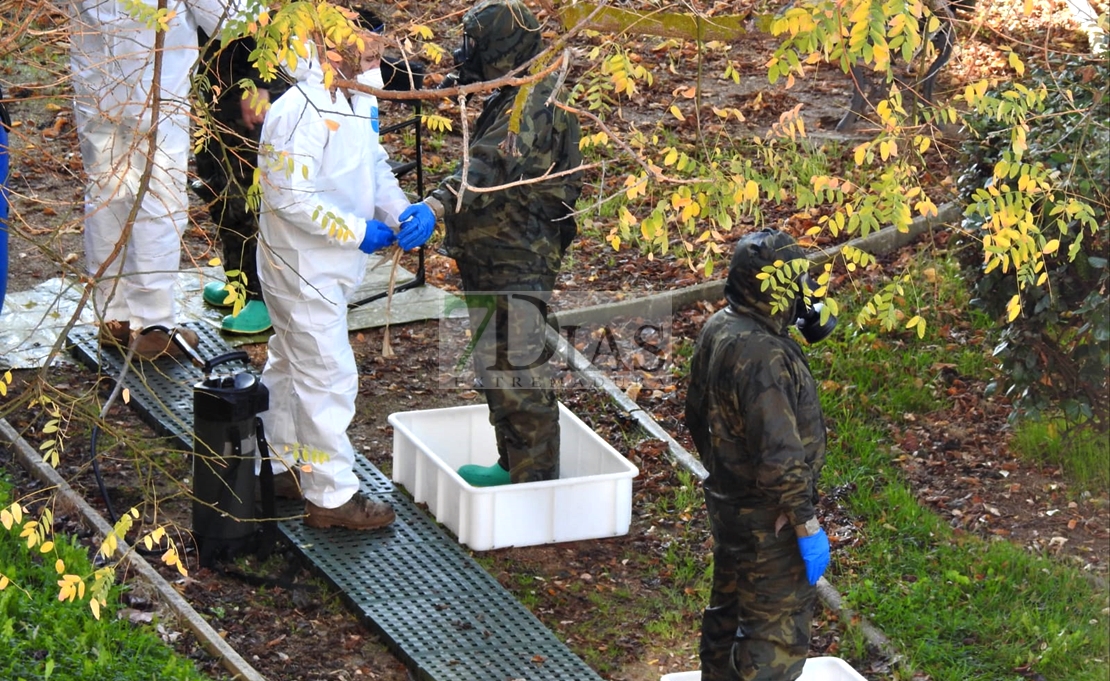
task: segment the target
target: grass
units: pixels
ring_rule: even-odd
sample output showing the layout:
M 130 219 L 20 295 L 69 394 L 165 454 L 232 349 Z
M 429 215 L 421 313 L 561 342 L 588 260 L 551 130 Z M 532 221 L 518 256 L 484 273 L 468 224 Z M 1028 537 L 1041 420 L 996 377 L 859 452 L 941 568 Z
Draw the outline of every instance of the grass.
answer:
M 178 655 L 161 640 L 152 627 L 132 625 L 126 618 L 117 619 L 115 612 L 122 590 L 119 586 L 113 589 L 99 620 L 93 618 L 86 601 L 59 601 L 54 558 L 63 559 L 69 573 L 89 576 L 93 570 L 85 549 L 65 538 L 59 538 L 51 554 L 40 554 L 37 548 L 29 551 L 15 533 L 0 529 L 0 572 L 12 581 L 0 594 L 0 678 L 11 681 L 51 680 L 66 681 L 146 681 L 150 679 L 169 681 L 204 681 L 208 678 L 196 670 L 191 661 Z M 0 480 L 0 499 L 5 507 L 10 503 L 10 488 Z
M 1016 427 L 1012 445 L 1015 452 L 1025 459 L 1040 464 L 1060 467 L 1067 478 L 1083 491 L 1106 490 L 1110 485 L 1110 444 L 1105 435 L 1082 428 L 1070 427 L 1062 421 L 1038 419 L 1019 421 Z
M 840 332 L 811 351 L 813 372 L 823 384 L 822 402 L 833 433 L 822 486 L 827 489 L 854 482 L 856 490 L 846 501 L 866 540 L 837 552 L 829 577 L 851 606 L 889 636 L 905 657 L 905 665 L 895 672 L 897 679 L 913 679 L 916 672 L 936 681 L 993 681 L 1022 678 L 1017 670 L 1027 670 L 1051 679 L 1105 681 L 1110 663 L 1110 611 L 1107 596 L 1083 573 L 1004 541 L 988 541 L 953 531 L 939 516 L 919 504 L 884 444 L 889 423 L 902 423 L 908 414 L 921 414 L 949 405 L 940 376 L 953 366 L 965 378 L 989 380 L 990 332 L 985 319 L 960 315 L 968 302 L 957 277 L 940 276 L 935 290 L 918 292 L 907 302 L 928 312 L 930 327 L 925 335 Z M 1053 441 L 1038 426 L 1028 425 L 1018 431 L 1015 446 L 1056 458 L 1106 492 L 1106 445 L 1044 447 Z M 947 262 L 932 263 L 939 271 L 952 268 Z M 849 310 L 860 301 L 843 299 Z M 961 335 L 962 343 L 950 342 L 954 333 Z

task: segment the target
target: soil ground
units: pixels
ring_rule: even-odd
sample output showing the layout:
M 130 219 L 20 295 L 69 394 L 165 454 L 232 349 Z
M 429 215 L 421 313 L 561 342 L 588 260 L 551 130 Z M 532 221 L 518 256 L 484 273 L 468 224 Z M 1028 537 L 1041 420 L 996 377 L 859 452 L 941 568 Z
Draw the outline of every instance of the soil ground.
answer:
M 622 538 L 487 552 L 480 557 L 484 564 L 574 650 L 612 681 L 656 681 L 662 673 L 696 668 L 697 612 L 681 612 L 672 624 L 689 633 L 681 649 L 659 650 L 647 633 L 660 585 L 683 578 L 667 572 L 664 556 L 680 547 L 694 556 L 695 568 L 705 569 L 710 539 L 700 499 L 682 509 L 667 505 L 681 481 L 661 442 L 641 438 L 627 415 L 593 391 L 571 391 L 560 398 L 639 468 L 630 533 Z M 1013 458 L 1007 446 L 1007 403 L 986 394 L 985 386 L 941 369 L 940 380 L 953 399 L 938 413 L 910 415 L 889 427 L 890 449 L 921 499 L 962 531 L 1003 538 L 1105 576 L 1110 559 L 1110 519 L 1105 490 L 1090 495 L 1071 488 L 1061 470 L 1033 466 Z M 258 586 L 219 572 L 198 569 L 190 552 L 190 577 L 167 576 L 249 662 L 270 679 L 374 679 L 404 681 L 410 675 L 368 628 L 345 609 L 339 597 L 285 552 L 260 565 L 250 561 L 239 569 L 284 580 L 281 585 Z M 65 63 L 56 56 L 65 20 L 55 12 L 40 17 L 46 67 L 33 72 L 17 63 L 0 67 L 0 79 L 18 125 L 13 136 L 13 240 L 9 290 L 23 290 L 53 276 L 80 276 L 82 171 L 66 100 Z M 393 359 L 381 357 L 383 329 L 352 334 L 360 371 L 359 416 L 349 432 L 356 447 L 388 474 L 392 432 L 385 418 L 392 412 L 473 403 L 480 398 L 471 390 L 445 390 L 436 381 L 439 324 L 431 320 L 392 328 Z M 729 55 L 744 71 L 739 85 L 713 76 L 703 104 L 741 108 L 751 130 L 762 130 L 800 103 L 811 132 L 829 136 L 850 91 L 841 73 L 827 68 L 789 92 L 768 85 L 762 68 L 772 43 L 764 36 L 738 38 Z M 636 251 L 614 251 L 588 233 L 576 243 L 558 286 L 564 290 L 647 292 L 696 283 L 700 277 L 672 258 L 646 259 Z M 185 454 L 169 451 L 152 463 L 106 450 L 101 467 L 115 508 L 125 508 L 153 490 L 163 499 L 159 512 L 188 529 L 188 505 L 173 481 L 188 471 Z M 653 126 L 670 105 L 669 96 L 691 84 L 697 63 L 689 47 L 656 49 L 662 40 L 630 41 L 628 48 L 653 67 L 656 85 L 622 107 L 623 126 Z M 1062 3 L 1047 3 L 1029 20 L 1013 13 L 1019 2 L 989 24 L 988 39 L 966 40 L 944 78 L 949 90 L 968 78 L 1004 69 L 995 30 L 1018 36 L 1033 21 L 1042 37 Z M 672 387 L 641 392 L 639 402 L 680 442 L 692 449 L 680 416 L 686 388 L 679 376 Z M 73 429 L 59 471 L 100 508 L 104 507 L 87 463 L 88 434 Z M 842 555 L 835 549 L 863 539 L 864 533 L 837 501 L 845 490 L 826 490 L 820 513 L 834 540 L 833 585 Z M 65 364 L 46 371 L 48 385 L 66 394 L 107 393 L 106 383 L 82 368 Z M 204 210 L 198 205 L 185 243 L 190 262 L 203 265 L 218 252 Z M 715 305 L 709 303 L 675 311 L 672 331 L 675 344 L 691 342 Z M 834 613 L 820 613 L 814 631 L 811 654 L 838 654 L 840 633 Z M 187 634 L 166 621 L 164 636 L 218 679 L 223 672 Z M 429 250 L 429 281 L 449 290 L 459 285 L 450 260 Z M 117 404 L 107 418 L 109 431 L 149 433 L 128 407 Z M 874 681 L 892 679 L 888 662 L 874 650 L 852 664 Z M 43 419 L 37 411 L 20 409 L 6 417 L 35 444 Z M 451 139 L 429 159 L 434 181 L 457 155 L 458 139 Z M 626 610 L 598 614 L 590 593 L 621 592 Z M 17 480 L 20 491 L 44 497 L 2 451 L 0 461 Z M 948 200 L 946 156 L 936 155 L 937 198 Z M 141 622 L 155 605 L 137 592 L 126 613 Z M 443 28 L 456 21 L 465 3 L 451 1 L 437 7 Z M 940 243 L 923 243 L 887 257 L 892 266 Z M 712 52 L 703 65 L 704 74 L 723 70 L 723 55 Z M 800 217 L 784 212 L 778 218 L 786 229 L 801 230 Z M 58 517 L 58 528 L 86 535 L 71 517 Z M 256 369 L 265 361 L 265 345 L 248 347 Z M 34 375 L 16 371 L 14 396 Z M 952 343 L 967 342 L 953 326 Z M 984 3 L 992 13 L 1007 3 Z

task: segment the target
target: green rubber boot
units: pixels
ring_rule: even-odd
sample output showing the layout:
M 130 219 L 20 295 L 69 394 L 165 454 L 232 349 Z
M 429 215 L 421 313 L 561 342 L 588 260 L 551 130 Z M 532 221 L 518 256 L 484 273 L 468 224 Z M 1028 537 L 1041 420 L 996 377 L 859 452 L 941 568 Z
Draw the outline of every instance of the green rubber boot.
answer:
M 238 315 L 228 315 L 224 317 L 221 326 L 223 331 L 230 334 L 249 335 L 261 334 L 269 330 L 273 326 L 265 303 L 260 300 L 251 300 L 241 309 Z
M 227 290 L 225 282 L 219 281 L 212 281 L 205 284 L 202 295 L 204 302 L 215 307 L 224 308 L 232 307 L 232 303 L 228 300 L 233 296 L 231 292 Z
M 505 469 L 497 462 L 490 466 L 481 466 L 470 464 L 462 466 L 457 471 L 460 477 L 470 485 L 476 487 L 491 487 L 511 484 L 510 472 Z

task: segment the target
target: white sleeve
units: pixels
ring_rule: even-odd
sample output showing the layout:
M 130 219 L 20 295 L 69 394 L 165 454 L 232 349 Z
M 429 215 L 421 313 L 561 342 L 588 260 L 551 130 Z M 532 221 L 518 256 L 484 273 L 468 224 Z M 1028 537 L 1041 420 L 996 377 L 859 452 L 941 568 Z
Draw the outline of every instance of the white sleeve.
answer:
M 399 225 L 399 215 L 411 204 L 402 189 L 388 162 L 388 154 L 375 134 L 371 150 L 371 156 L 374 169 L 376 193 L 375 218 L 391 226 Z
M 370 145 L 370 155 L 376 193 L 374 218 L 395 228 L 399 223 L 398 217 L 410 204 L 388 162 L 388 153 L 381 143 L 379 135 L 373 130 Z M 353 109 L 356 115 L 372 118 L 372 122 L 380 127 L 379 110 L 377 97 L 366 93 L 355 91 L 353 98 Z M 374 83 L 368 71 L 356 76 L 356 82 L 373 87 L 381 87 L 380 83 Z
M 325 239 L 328 243 L 345 248 L 358 249 L 366 233 L 365 218 L 339 209 L 323 200 L 324 195 L 319 191 L 315 181 L 324 171 L 318 161 L 331 133 L 326 122 L 307 102 L 303 109 L 276 118 L 272 109 L 265 123 L 263 139 L 264 155 L 260 156 L 259 163 L 263 173 L 263 195 L 267 208 L 275 212 L 283 222 L 309 234 Z M 350 230 L 352 236 L 341 240 L 334 230 L 326 229 L 323 223 L 326 217 L 334 224 L 340 222 Z

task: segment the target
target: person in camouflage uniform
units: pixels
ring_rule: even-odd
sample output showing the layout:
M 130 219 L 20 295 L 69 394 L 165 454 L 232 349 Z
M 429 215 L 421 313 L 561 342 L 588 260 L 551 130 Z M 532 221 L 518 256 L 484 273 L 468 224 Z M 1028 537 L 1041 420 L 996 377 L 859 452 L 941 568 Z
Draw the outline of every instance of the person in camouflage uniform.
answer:
M 446 225 L 445 251 L 457 261 L 471 316 L 471 330 L 490 329 L 491 333 L 475 333 L 474 361 L 497 437 L 499 462 L 490 467 L 464 466 L 458 473 L 472 485 L 485 486 L 558 478 L 559 448 L 558 409 L 544 343 L 547 305 L 564 253 L 577 233 L 573 212 L 582 184 L 582 172 L 573 172 L 540 182 L 509 187 L 491 192 L 465 192 L 458 198 L 463 168 L 457 172 L 443 181 L 425 200 Z M 487 99 L 471 133 L 466 185 L 480 188 L 495 187 L 580 167 L 580 128 L 575 116 L 549 102 L 559 81 L 552 74 L 530 85 L 521 113 L 519 134 L 510 132 L 510 118 L 519 87 L 502 86 Z M 463 18 L 464 44 L 456 53 L 458 85 L 501 79 L 542 52 L 543 43 L 537 18 L 519 0 L 492 0 L 470 9 Z M 488 296 L 481 292 L 516 292 Z
M 816 517 L 817 483 L 825 458 L 826 430 L 814 379 L 799 345 L 787 332 L 797 315 L 794 308 L 772 312 L 771 291 L 762 291 L 758 275 L 766 265 L 805 257 L 791 236 L 779 231 L 765 230 L 743 236 L 736 245 L 725 287 L 726 307 L 713 315 L 702 330 L 692 357 L 685 418 L 700 457 L 709 474 L 703 485 L 714 542 L 714 570 L 710 602 L 703 615 L 700 649 L 702 681 L 792 681 L 801 674 L 808 648 L 818 580 L 828 562 L 828 540 Z
M 198 31 L 200 45 L 207 46 L 202 60 L 201 77 L 207 80 L 207 86 L 201 89 L 201 95 L 215 125 L 214 136 L 198 149 L 195 156 L 198 178 L 192 185 L 195 192 L 209 204 L 209 214 L 222 244 L 222 266 L 225 271 L 240 271 L 244 279 L 246 306 L 238 316 L 226 316 L 221 326 L 225 332 L 251 334 L 264 332 L 271 326 L 258 275 L 257 254 L 258 218 L 245 199 L 257 164 L 259 138 L 266 108 L 290 87 L 289 80 L 280 76 L 269 82 L 262 80 L 260 73 L 250 62 L 249 55 L 256 48 L 252 37 L 241 38 L 222 47 L 218 38 L 212 40 L 202 31 Z M 217 307 L 231 307 L 226 301 L 230 295 L 222 281 L 212 281 L 204 287 L 203 297 L 206 302 Z M 244 90 L 239 84 L 244 78 L 255 82 L 257 96 L 244 98 Z

